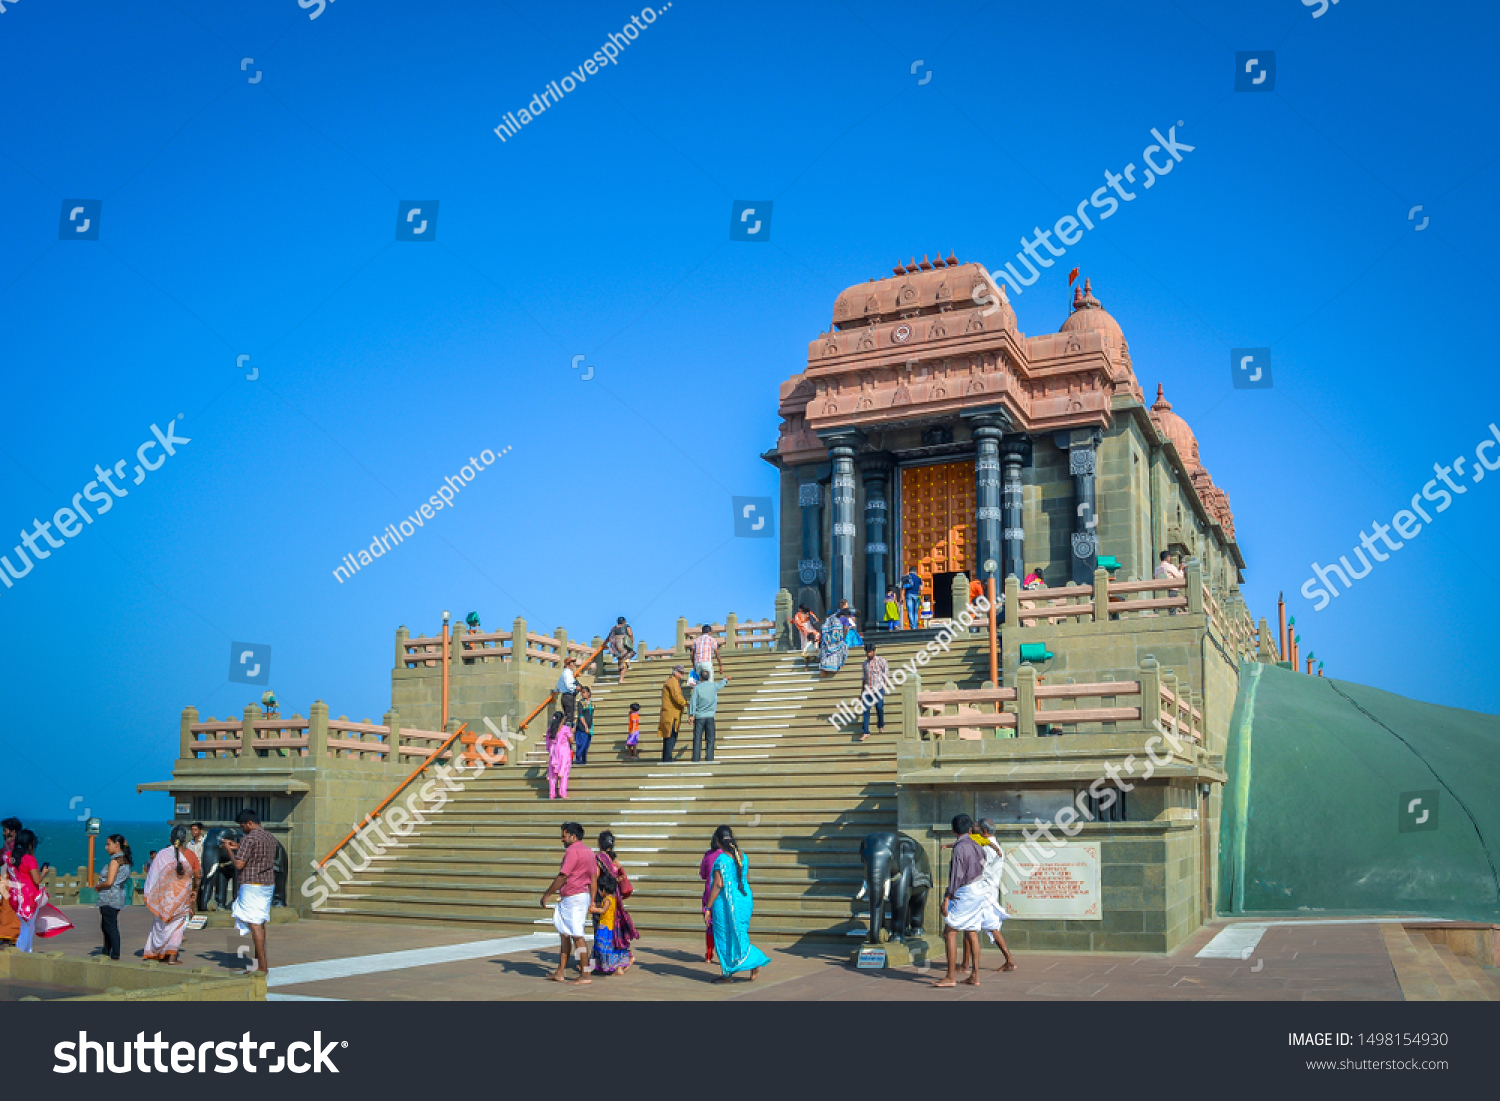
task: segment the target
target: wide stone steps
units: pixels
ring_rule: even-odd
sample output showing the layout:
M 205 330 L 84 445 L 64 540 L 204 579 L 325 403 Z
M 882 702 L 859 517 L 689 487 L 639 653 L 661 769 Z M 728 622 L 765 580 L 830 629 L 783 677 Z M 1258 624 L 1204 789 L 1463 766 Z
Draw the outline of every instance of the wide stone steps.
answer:
M 643 932 L 698 934 L 702 932 L 700 861 L 717 826 L 731 825 L 747 854 L 756 901 L 753 931 L 756 938 L 839 937 L 862 930 L 866 905 L 854 899 L 864 876 L 858 849 L 868 832 L 896 827 L 895 743 L 900 731 L 900 711 L 891 701 L 884 734 L 859 743 L 857 722 L 836 730 L 826 719 L 842 702 L 859 696 L 861 654 L 832 676 L 806 671 L 797 655 L 743 650 L 724 656 L 730 684 L 720 693 L 715 761 L 690 762 L 690 724 L 685 721 L 676 762 L 662 763 L 656 730 L 661 684 L 673 663 L 655 661 L 632 667 L 624 687 L 602 681 L 594 688 L 595 732 L 588 763 L 573 765 L 567 800 L 548 800 L 544 763 L 536 759 L 546 721 L 540 717 L 522 746 L 523 763 L 490 769 L 453 793 L 443 810 L 367 864 L 321 911 L 344 919 L 418 921 L 430 924 L 498 927 L 510 932 L 551 931 L 550 913 L 537 905 L 561 858 L 559 825 L 579 821 L 591 846 L 604 828 L 616 834 L 616 852 L 637 887 L 628 907 Z M 987 678 L 987 648 L 976 644 L 933 659 L 922 671 L 923 686 L 941 688 L 947 679 L 974 688 Z M 629 703 L 641 703 L 641 756 L 624 759 Z M 917 643 L 883 645 L 882 653 L 895 669 L 920 648 Z

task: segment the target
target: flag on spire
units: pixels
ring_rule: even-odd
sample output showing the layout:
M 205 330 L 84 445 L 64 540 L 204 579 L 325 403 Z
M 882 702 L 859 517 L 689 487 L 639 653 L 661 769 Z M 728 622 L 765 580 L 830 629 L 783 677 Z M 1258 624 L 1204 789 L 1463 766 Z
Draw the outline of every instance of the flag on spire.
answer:
M 1069 285 L 1071 286 L 1078 276 L 1080 268 L 1076 267 L 1069 272 L 1068 281 Z

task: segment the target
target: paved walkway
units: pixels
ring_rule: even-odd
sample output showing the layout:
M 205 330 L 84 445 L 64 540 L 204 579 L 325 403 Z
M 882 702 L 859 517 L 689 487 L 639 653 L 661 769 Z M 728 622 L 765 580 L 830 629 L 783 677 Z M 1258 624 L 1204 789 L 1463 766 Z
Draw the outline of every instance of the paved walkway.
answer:
M 475 930 L 314 920 L 269 927 L 272 999 L 403 1000 L 536 1000 L 598 998 L 630 1000 L 1031 1000 L 1044 999 L 1185 1000 L 1403 1000 L 1403 993 L 1378 923 L 1295 923 L 1266 925 L 1245 959 L 1197 955 L 1226 927 L 1223 921 L 1200 931 L 1171 955 L 1027 953 L 1019 955 L 1017 972 L 998 973 L 999 952 L 986 951 L 980 987 L 934 988 L 941 966 L 941 945 L 933 966 L 860 973 L 848 961 L 858 942 L 763 946 L 772 960 L 756 982 L 714 983 L 718 968 L 704 963 L 702 939 L 649 939 L 637 947 L 637 963 L 628 974 L 580 986 L 545 981 L 556 962 L 557 940 L 549 925 L 538 925 L 536 934 L 485 934 Z M 244 967 L 236 949 L 249 942 L 230 929 L 207 929 L 186 935 L 183 957 L 187 966 Z M 78 928 L 39 947 L 85 956 L 99 944 L 97 910 L 73 905 L 64 909 Z M 146 908 L 135 905 L 119 916 L 126 958 L 137 957 L 151 922 Z M 1236 933 L 1215 943 L 1226 946 Z

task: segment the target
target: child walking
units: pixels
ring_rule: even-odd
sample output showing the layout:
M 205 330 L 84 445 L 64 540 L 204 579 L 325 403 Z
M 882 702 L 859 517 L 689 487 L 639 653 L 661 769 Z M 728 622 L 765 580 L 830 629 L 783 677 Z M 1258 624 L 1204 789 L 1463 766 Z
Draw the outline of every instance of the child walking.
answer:
M 626 744 L 626 752 L 627 758 L 638 758 L 639 752 L 640 722 L 640 703 L 632 703 L 630 707 L 628 733 Z
M 548 749 L 548 771 L 549 799 L 567 798 L 567 783 L 574 754 L 574 740 L 571 726 L 566 722 L 562 711 L 557 711 L 550 717 L 546 738 Z

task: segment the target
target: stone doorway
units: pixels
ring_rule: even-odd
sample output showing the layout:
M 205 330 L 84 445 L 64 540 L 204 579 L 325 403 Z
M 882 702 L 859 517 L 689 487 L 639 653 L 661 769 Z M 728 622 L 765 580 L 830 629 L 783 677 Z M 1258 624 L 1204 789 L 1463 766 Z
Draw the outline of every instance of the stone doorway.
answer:
M 901 573 L 914 566 L 923 582 L 923 602 L 930 601 L 934 618 L 946 618 L 952 615 L 951 575 L 962 572 L 974 577 L 975 517 L 975 468 L 972 460 L 900 468 L 901 546 Z

